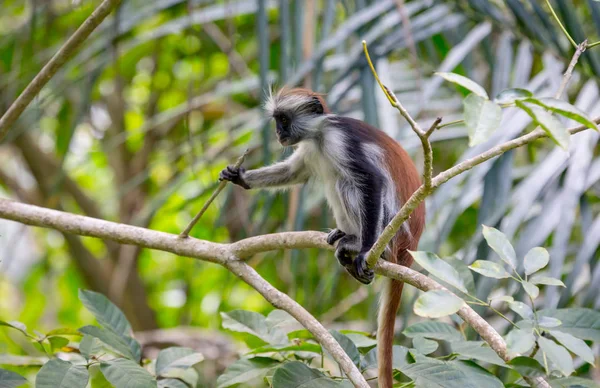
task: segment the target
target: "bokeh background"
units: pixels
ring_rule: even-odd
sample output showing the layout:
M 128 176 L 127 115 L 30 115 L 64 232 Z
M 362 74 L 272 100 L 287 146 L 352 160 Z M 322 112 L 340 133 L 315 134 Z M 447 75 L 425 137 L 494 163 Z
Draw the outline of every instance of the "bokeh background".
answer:
M 467 92 L 433 75 L 434 71 L 452 71 L 476 80 L 493 96 L 510 87 L 527 88 L 539 96 L 554 95 L 573 50 L 542 0 L 470 1 L 413 0 L 188 0 L 127 0 L 96 30 L 78 54 L 44 88 L 0 145 L 0 195 L 14 200 L 178 234 L 212 193 L 220 170 L 250 147 L 247 168 L 273 162 L 290 154 L 276 143 L 270 126 L 262 117 L 261 102 L 270 85 L 301 85 L 324 93 L 334 112 L 359 118 L 377 126 L 398 140 L 421 167 L 422 157 L 419 140 L 378 89 L 364 58 L 360 42 L 365 38 L 382 79 L 424 127 L 440 115 L 445 122 L 462 119 L 462 100 Z M 272 308 L 260 295 L 219 266 L 167 254 L 0 221 L 0 320 L 18 320 L 41 331 L 61 326 L 79 327 L 93 320 L 77 300 L 78 287 L 103 292 L 122 307 L 143 343 L 160 345 L 165 342 L 203 347 L 204 352 L 216 373 L 234 357 L 240 343 L 220 329 L 220 312 L 239 308 L 265 313 Z M 510 237 L 521 258 L 532 246 L 546 246 L 551 254 L 550 273 L 566 282 L 567 289 L 549 288 L 537 302 L 540 308 L 574 306 L 600 308 L 600 164 L 597 133 L 590 131 L 574 136 L 569 154 L 547 141 L 538 141 L 483 164 L 443 185 L 428 201 L 427 228 L 420 248 L 471 262 L 477 259 L 496 259 L 482 242 L 481 223 L 499 228 Z M 374 330 L 378 286 L 362 287 L 343 271 L 329 252 L 302 250 L 262 254 L 249 261 L 260 273 L 329 326 Z M 0 2 L 0 112 L 4 110 L 100 1 L 74 0 L 4 0 Z M 310 229 L 324 231 L 335 225 L 318 187 L 306 187 L 286 193 L 250 192 L 229 185 L 192 231 L 194 237 L 223 243 L 270 232 Z M 487 143 L 469 149 L 465 126 L 447 126 L 433 135 L 435 173 L 532 128 L 531 119 L 521 111 L 505 109 L 501 128 Z M 600 112 L 600 51 L 592 48 L 583 54 L 567 92 L 569 100 L 595 118 Z M 589 0 L 553 0 L 554 9 L 575 41 L 600 38 L 600 2 Z M 14 333 L 0 329 L 0 365 L 3 352 L 35 357 L 38 351 Z M 477 295 L 482 299 L 508 284 L 476 276 Z M 417 318 L 410 311 L 416 293 L 408 287 L 399 327 Z

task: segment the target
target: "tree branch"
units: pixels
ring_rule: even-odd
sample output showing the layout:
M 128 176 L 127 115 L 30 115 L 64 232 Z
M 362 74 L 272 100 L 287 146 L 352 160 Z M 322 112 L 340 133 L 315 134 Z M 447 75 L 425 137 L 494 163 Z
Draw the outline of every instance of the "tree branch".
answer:
M 42 69 L 13 103 L 0 119 L 0 141 L 4 138 L 9 128 L 20 116 L 25 109 L 48 82 L 71 57 L 79 47 L 115 7 L 119 4 L 121 0 L 104 0 L 92 13 L 67 41 Z

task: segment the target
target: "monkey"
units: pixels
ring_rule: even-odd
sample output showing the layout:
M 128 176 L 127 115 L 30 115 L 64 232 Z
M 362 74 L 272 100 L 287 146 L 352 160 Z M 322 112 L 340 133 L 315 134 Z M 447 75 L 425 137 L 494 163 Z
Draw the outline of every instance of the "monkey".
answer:
M 326 200 L 333 213 L 336 226 L 327 236 L 327 243 L 336 246 L 335 257 L 351 276 L 363 284 L 372 283 L 375 274 L 367 265 L 365 258 L 384 228 L 421 183 L 417 169 L 407 153 L 400 144 L 382 131 L 362 121 L 331 113 L 322 95 L 307 89 L 295 88 L 283 88 L 276 93 L 270 92 L 264 105 L 266 116 L 275 121 L 276 135 L 280 144 L 285 147 L 293 147 L 294 151 L 287 159 L 268 166 L 250 170 L 228 166 L 220 172 L 220 180 L 229 181 L 246 189 L 267 188 L 281 189 L 313 180 L 324 187 Z M 380 299 L 377 334 L 379 369 L 379 387 L 391 388 L 393 383 L 392 368 L 392 352 L 395 319 L 401 298 L 403 282 L 387 278 Z M 404 224 L 386 248 L 382 256 L 385 260 L 409 267 L 414 261 L 408 250 L 416 250 L 424 227 L 425 207 L 422 203 Z

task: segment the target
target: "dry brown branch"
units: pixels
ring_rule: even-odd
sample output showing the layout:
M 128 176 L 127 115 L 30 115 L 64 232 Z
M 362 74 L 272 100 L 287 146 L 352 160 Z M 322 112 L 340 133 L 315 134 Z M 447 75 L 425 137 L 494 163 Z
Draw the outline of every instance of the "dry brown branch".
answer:
M 4 138 L 10 127 L 18 118 L 35 97 L 47 83 L 72 56 L 94 30 L 110 13 L 119 4 L 121 0 L 104 0 L 92 13 L 59 50 L 42 69 L 13 103 L 0 119 L 0 141 Z

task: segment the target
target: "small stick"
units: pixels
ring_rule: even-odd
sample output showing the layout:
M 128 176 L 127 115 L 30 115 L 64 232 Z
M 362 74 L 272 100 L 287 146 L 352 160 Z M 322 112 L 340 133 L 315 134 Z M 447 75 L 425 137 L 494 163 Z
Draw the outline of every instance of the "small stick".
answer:
M 218 186 L 199 212 L 187 226 L 184 231 L 180 233 L 179 238 L 185 238 L 189 237 L 189 234 L 192 229 L 205 212 L 209 206 L 224 188 L 227 185 L 228 181 L 221 181 Z M 238 159 L 235 165 L 235 168 L 240 168 L 249 152 L 247 148 L 244 153 Z

